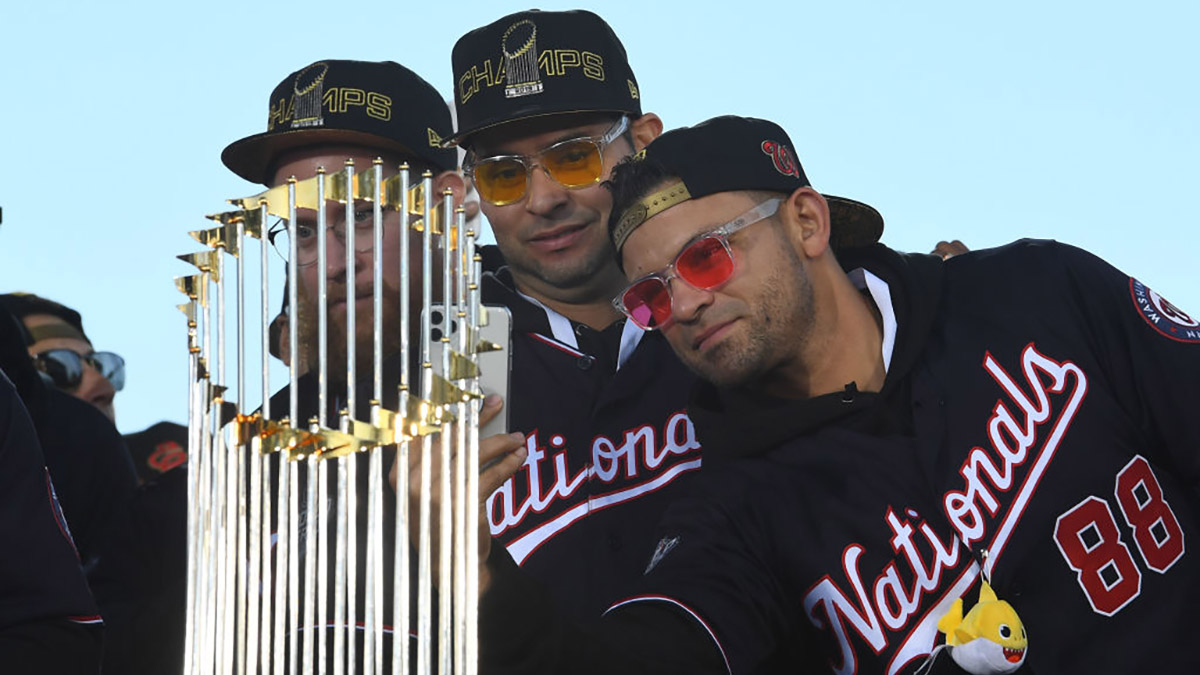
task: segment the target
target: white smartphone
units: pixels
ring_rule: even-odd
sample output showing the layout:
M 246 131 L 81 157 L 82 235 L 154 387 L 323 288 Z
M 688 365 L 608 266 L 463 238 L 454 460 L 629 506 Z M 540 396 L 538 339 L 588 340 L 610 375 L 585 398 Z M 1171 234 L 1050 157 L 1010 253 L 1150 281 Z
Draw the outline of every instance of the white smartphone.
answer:
M 504 399 L 504 404 L 497 416 L 480 429 L 480 439 L 508 432 L 509 386 L 511 363 L 511 314 L 507 307 L 500 305 L 485 305 L 482 312 L 483 316 L 479 336 L 481 340 L 500 346 L 499 350 L 487 351 L 479 353 L 480 385 L 483 395 L 498 394 Z M 443 306 L 435 305 L 430 313 L 432 360 L 436 370 L 440 368 L 444 335 L 449 335 L 452 348 L 457 345 L 458 322 L 452 318 L 448 328 Z M 456 308 L 452 307 L 451 311 L 457 314 Z

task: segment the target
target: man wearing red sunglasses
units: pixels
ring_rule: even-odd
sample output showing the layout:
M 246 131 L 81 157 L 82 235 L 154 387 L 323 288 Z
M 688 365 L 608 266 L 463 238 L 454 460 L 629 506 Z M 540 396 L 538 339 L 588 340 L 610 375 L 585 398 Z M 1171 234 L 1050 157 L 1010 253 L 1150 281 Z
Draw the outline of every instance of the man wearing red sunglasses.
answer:
M 726 116 L 665 134 L 613 173 L 612 236 L 629 282 L 618 303 L 630 318 L 660 333 L 700 377 L 687 408 L 706 443 L 706 469 L 660 522 L 660 541 L 640 581 L 620 596 L 593 633 L 557 621 L 503 553 L 489 556 L 482 626 L 506 625 L 485 636 L 489 672 L 661 673 L 852 672 L 1197 672 L 1200 654 L 1183 646 L 1192 636 L 1191 614 L 1200 595 L 1200 559 L 1187 555 L 1186 541 L 1200 531 L 1200 427 L 1195 414 L 1200 394 L 1200 323 L 1139 282 L 1084 251 L 1054 242 L 1025 240 L 1000 248 L 942 257 L 901 254 L 875 243 L 879 224 L 867 208 L 813 191 L 783 129 L 764 120 Z M 959 597 L 972 604 L 988 605 L 964 622 Z
M 460 126 L 450 142 L 465 149 L 464 172 L 472 178 L 506 266 L 485 277 L 485 301 L 507 305 L 514 318 L 509 428 L 526 434 L 526 459 L 522 468 L 489 499 L 486 512 L 491 532 L 519 565 L 550 590 L 559 607 L 574 617 L 595 617 L 628 581 L 641 575 L 653 540 L 652 525 L 700 464 L 700 443 L 684 407 L 694 377 L 670 351 L 667 342 L 636 319 L 627 322 L 612 301 L 625 284 L 606 231 L 612 196 L 601 184 L 618 161 L 646 147 L 664 128 L 658 115 L 643 112 L 641 93 L 622 44 L 605 20 L 588 11 L 545 12 L 533 10 L 508 15 L 461 37 L 453 50 L 454 98 Z

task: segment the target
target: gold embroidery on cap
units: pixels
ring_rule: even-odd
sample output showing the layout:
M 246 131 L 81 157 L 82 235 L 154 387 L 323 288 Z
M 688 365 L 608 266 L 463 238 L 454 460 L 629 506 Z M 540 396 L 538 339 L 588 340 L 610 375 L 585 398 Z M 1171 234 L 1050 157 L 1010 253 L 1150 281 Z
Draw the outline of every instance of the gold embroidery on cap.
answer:
M 435 148 L 442 148 L 442 139 L 438 133 L 431 128 L 427 128 L 429 146 Z
M 322 107 L 323 95 L 323 82 L 328 70 L 328 65 L 323 62 L 318 62 L 306 68 L 296 75 L 293 85 L 293 98 L 294 116 L 291 123 L 291 129 L 323 125 Z
M 606 82 L 605 62 L 602 54 L 574 47 L 539 48 L 537 42 L 537 26 L 529 19 L 524 19 L 509 26 L 501 36 L 499 56 L 494 60 L 486 58 L 480 63 L 467 66 L 456 77 L 456 96 L 459 104 L 466 104 L 476 93 L 503 84 L 506 98 L 515 98 L 542 93 L 547 78 L 581 76 L 600 82 Z M 630 80 L 632 98 L 638 98 L 636 87 Z
M 692 198 L 686 186 L 682 181 L 678 181 L 666 187 L 645 197 L 629 207 L 622 216 L 613 232 L 613 239 L 616 250 L 620 250 L 626 240 L 637 227 L 667 209 Z
M 542 93 L 543 85 L 540 79 L 538 66 L 537 33 L 536 25 L 527 19 L 513 24 L 504 32 L 501 42 L 501 48 L 505 58 L 506 98 L 513 98 Z
M 629 90 L 631 98 L 635 100 L 639 99 L 639 93 L 637 85 L 631 80 L 627 80 L 627 83 Z

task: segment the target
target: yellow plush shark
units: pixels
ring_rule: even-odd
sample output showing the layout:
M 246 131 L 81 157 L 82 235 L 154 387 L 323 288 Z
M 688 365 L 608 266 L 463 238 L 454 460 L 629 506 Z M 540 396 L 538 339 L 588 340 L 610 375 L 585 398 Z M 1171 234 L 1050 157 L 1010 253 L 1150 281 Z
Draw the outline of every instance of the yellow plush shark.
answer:
M 975 675 L 996 675 L 1013 672 L 1023 664 L 1027 653 L 1028 643 L 1024 627 L 1018 615 L 1009 603 L 998 599 L 995 593 L 986 580 L 981 580 L 980 599 L 964 617 L 962 598 L 956 600 L 949 611 L 938 622 L 937 629 L 946 635 L 946 641 L 951 657 L 961 668 Z

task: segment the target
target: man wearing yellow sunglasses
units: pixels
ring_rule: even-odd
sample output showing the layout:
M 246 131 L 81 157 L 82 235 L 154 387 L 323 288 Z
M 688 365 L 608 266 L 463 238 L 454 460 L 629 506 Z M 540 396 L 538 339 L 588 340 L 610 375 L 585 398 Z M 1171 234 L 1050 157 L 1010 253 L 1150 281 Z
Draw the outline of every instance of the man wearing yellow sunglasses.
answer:
M 509 556 L 544 587 L 565 616 L 592 618 L 605 611 L 627 583 L 642 577 L 654 548 L 654 523 L 700 465 L 701 446 L 685 408 L 693 378 L 658 332 L 646 332 L 637 320 L 625 320 L 613 301 L 627 284 L 606 231 L 613 198 L 603 184 L 616 163 L 642 150 L 662 133 L 663 122 L 656 114 L 643 112 L 641 93 L 620 40 L 604 20 L 588 11 L 545 12 L 533 10 L 508 15 L 461 37 L 451 55 L 458 128 L 450 142 L 467 150 L 463 170 L 472 179 L 507 266 L 485 278 L 484 300 L 508 305 L 515 319 L 509 429 L 526 433 L 526 463 L 488 500 L 485 514 L 496 543 L 491 556 Z M 870 219 L 882 230 L 882 217 L 864 205 Z
M 472 179 L 506 265 L 484 279 L 485 302 L 506 304 L 514 316 L 509 430 L 526 433 L 524 466 L 489 499 L 486 512 L 491 532 L 514 560 L 549 589 L 562 610 L 575 617 L 599 615 L 623 583 L 640 575 L 653 540 L 651 529 L 670 498 L 700 465 L 700 447 L 683 407 L 693 376 L 682 367 L 662 338 L 625 321 L 610 301 L 625 284 L 605 229 L 612 198 L 601 184 L 618 161 L 644 147 L 663 131 L 658 115 L 642 112 L 640 92 L 622 44 L 605 21 L 588 11 L 525 11 L 506 16 L 461 37 L 453 50 L 454 98 L 459 126 L 451 142 L 465 149 L 464 172 Z

